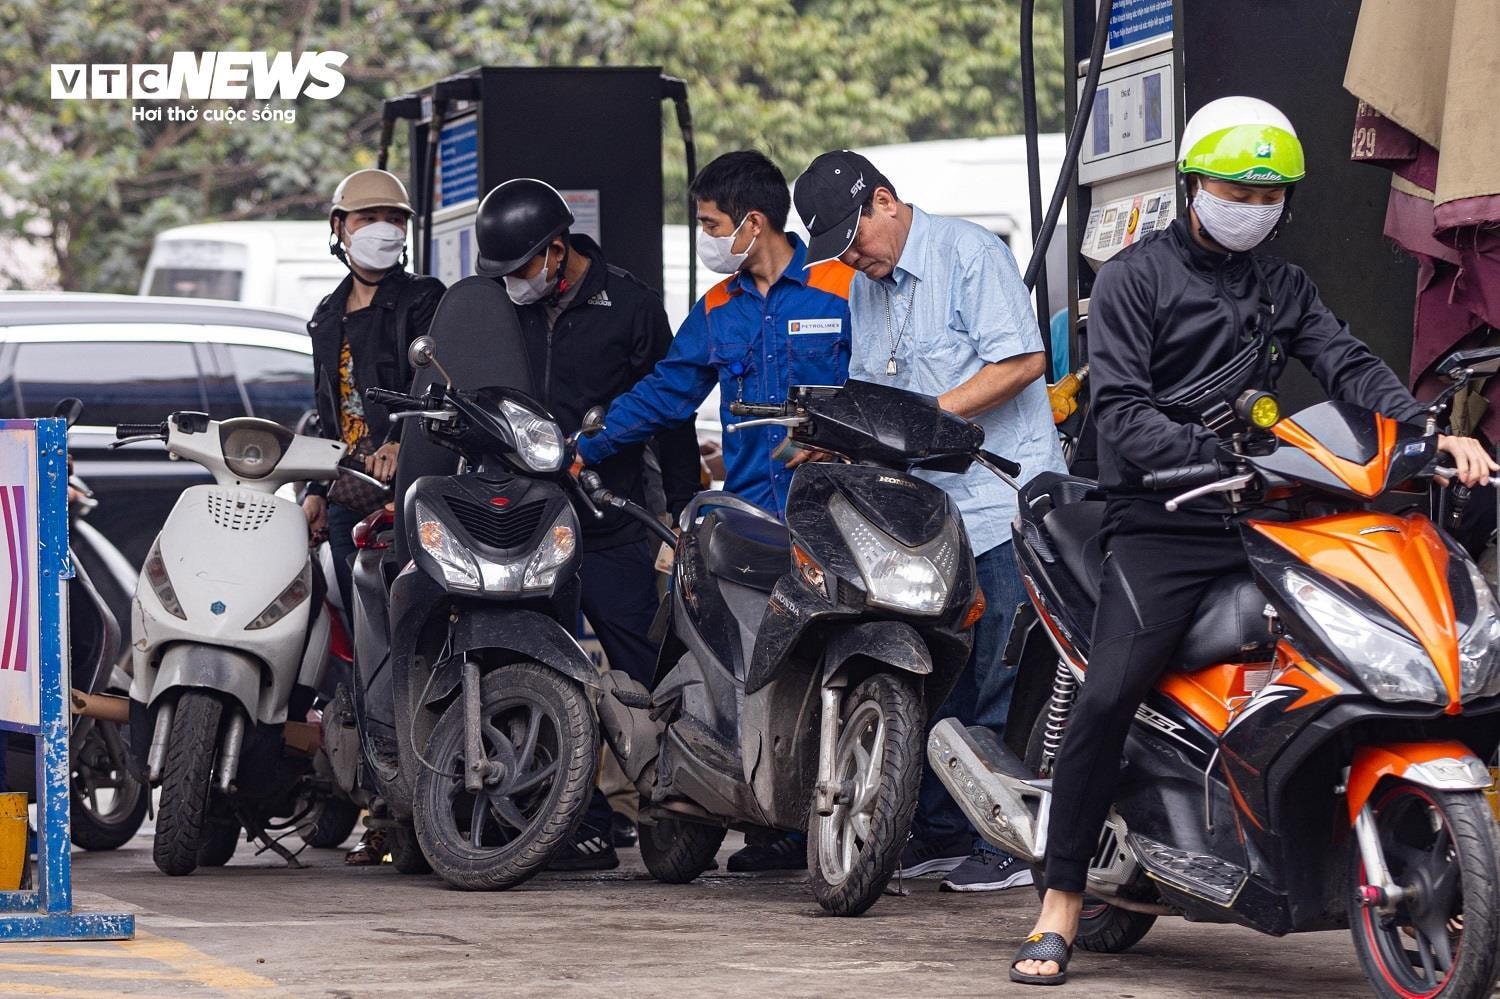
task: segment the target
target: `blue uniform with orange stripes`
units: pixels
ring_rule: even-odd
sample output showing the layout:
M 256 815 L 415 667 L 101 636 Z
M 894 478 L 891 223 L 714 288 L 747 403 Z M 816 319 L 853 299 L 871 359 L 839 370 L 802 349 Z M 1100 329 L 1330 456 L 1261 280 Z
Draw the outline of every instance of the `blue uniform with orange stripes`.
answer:
M 806 247 L 794 234 L 787 234 L 795 253 L 783 274 L 762 297 L 752 277 L 738 272 L 712 288 L 699 301 L 678 332 L 666 357 L 628 392 L 612 401 L 605 418 L 606 431 L 579 441 L 579 453 L 586 464 L 594 465 L 626 446 L 649 439 L 658 432 L 690 420 L 718 381 L 721 396 L 720 417 L 726 427 L 739 419 L 730 415 L 727 405 L 738 398 L 748 402 L 777 403 L 784 401 L 791 384 L 839 385 L 846 381 L 850 350 L 849 287 L 855 272 L 834 260 L 805 269 Z M 724 437 L 726 489 L 778 515 L 783 513 L 792 471 L 773 455 L 787 433 L 781 427 L 758 427 Z

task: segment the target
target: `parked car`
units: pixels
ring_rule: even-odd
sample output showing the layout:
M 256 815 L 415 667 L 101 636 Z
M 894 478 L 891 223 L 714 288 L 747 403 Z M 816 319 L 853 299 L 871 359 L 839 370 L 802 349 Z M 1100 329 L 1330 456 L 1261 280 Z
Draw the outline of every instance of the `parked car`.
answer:
M 294 313 L 202 300 L 64 293 L 0 292 L 0 419 L 46 417 L 61 398 L 75 397 L 84 401 L 84 422 L 68 432 L 76 472 L 88 481 L 102 504 L 91 522 L 138 567 L 183 487 L 210 480 L 198 465 L 169 461 L 160 444 L 110 451 L 117 423 L 159 421 L 164 411 L 203 411 L 218 419 L 241 415 L 260 416 L 291 427 L 313 406 L 311 343 L 305 332 L 305 318 Z

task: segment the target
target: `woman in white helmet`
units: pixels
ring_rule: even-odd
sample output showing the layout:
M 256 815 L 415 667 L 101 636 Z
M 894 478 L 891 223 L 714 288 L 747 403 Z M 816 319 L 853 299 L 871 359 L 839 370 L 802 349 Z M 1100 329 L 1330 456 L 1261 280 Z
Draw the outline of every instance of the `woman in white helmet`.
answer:
M 397 177 L 383 170 L 365 169 L 350 174 L 336 187 L 329 213 L 330 251 L 350 269 L 343 281 L 318 304 L 307 326 L 313 347 L 315 393 L 321 435 L 346 442 L 352 455 L 363 460 L 368 473 L 388 483 L 394 475 L 402 423 L 390 424 L 384 409 L 364 404 L 364 390 L 374 387 L 405 391 L 413 379 L 406 352 L 410 342 L 426 332 L 445 287 L 437 278 L 416 276 L 405 269 L 408 223 L 413 213 L 405 188 Z M 346 475 L 331 487 L 323 483 L 310 485 L 302 505 L 315 537 L 328 536 L 344 608 L 351 607 L 352 529 L 386 499 L 372 488 Z M 378 861 L 380 851 L 363 845 L 349 856 L 354 863 Z
M 1157 402 L 1174 388 L 1217 379 L 1232 357 L 1259 341 L 1263 351 L 1240 388 L 1273 389 L 1289 355 L 1304 363 L 1331 397 L 1412 422 L 1426 415 L 1395 374 L 1325 307 L 1304 270 L 1279 258 L 1253 253 L 1285 223 L 1293 186 L 1305 177 L 1305 154 L 1291 122 L 1272 105 L 1252 97 L 1229 97 L 1212 102 L 1193 115 L 1183 132 L 1178 161 L 1190 208 L 1169 227 L 1124 250 L 1100 268 L 1091 295 L 1088 338 L 1093 417 L 1098 436 L 1100 487 L 1109 500 L 1100 544 L 1107 555 L 1093 629 L 1087 684 L 1082 686 L 1054 766 L 1042 912 L 1011 964 L 1010 978 L 1023 984 L 1061 985 L 1080 925 L 1085 876 L 1116 786 L 1125 739 L 1135 712 L 1194 618 L 1197 596 L 1212 579 L 1244 569 L 1245 554 L 1232 518 L 1211 497 L 1168 515 L 1162 495 L 1143 488 L 1144 472 L 1215 460 L 1220 443 L 1200 417 Z M 1438 447 L 1453 456 L 1463 482 L 1473 485 L 1498 468 L 1473 439 L 1442 436 Z

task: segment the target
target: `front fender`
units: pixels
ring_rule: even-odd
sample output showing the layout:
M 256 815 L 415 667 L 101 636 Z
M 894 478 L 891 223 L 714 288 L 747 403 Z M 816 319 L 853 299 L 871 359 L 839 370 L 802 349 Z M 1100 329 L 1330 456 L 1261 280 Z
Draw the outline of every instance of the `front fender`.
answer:
M 927 643 L 912 625 L 895 621 L 867 621 L 832 631 L 825 645 L 822 684 L 827 687 L 844 673 L 850 661 L 856 658 L 868 658 L 918 676 L 927 676 L 933 673 L 933 660 Z
M 1360 746 L 1356 749 L 1351 763 L 1346 795 L 1351 825 L 1356 819 L 1381 779 L 1388 777 L 1400 778 L 1436 790 L 1481 791 L 1491 786 L 1492 778 L 1486 766 L 1460 741 L 1423 742 Z
M 462 664 L 466 653 L 482 650 L 496 650 L 511 661 L 526 659 L 543 664 L 578 682 L 595 698 L 603 686 L 597 667 L 575 640 L 555 619 L 536 611 L 499 607 L 468 610 L 461 614 L 453 629 L 453 653 L 434 674 L 426 707 L 446 700 L 460 684 Z
M 270 691 L 264 682 L 263 664 L 255 657 L 243 652 L 223 647 L 188 643 L 175 643 L 168 648 L 162 656 L 149 696 L 148 707 L 153 705 L 168 691 L 179 688 L 202 688 L 227 694 L 243 707 L 248 717 L 262 723 L 274 724 L 286 721 L 286 705 L 283 700 L 277 713 L 274 705 L 264 703 L 263 694 Z

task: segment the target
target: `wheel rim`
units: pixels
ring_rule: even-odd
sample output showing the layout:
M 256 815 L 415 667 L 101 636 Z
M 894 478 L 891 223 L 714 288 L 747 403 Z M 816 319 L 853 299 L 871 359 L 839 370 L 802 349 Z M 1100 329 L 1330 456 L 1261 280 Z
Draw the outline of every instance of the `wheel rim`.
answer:
M 98 824 L 107 826 L 121 823 L 129 817 L 139 802 L 142 792 L 141 783 L 128 771 L 122 749 L 116 754 L 108 736 L 97 723 L 85 736 L 77 755 L 72 774 L 72 785 L 76 793 L 75 800 Z
M 481 737 L 485 755 L 493 770 L 479 796 L 467 792 L 462 777 L 465 763 L 461 746 L 447 760 L 446 790 L 449 806 L 446 813 L 452 824 L 450 831 L 469 853 L 489 854 L 504 850 L 549 814 L 548 804 L 561 778 L 559 726 L 557 720 L 541 702 L 518 691 L 482 708 Z
M 1463 938 L 1463 873 L 1448 817 L 1434 799 L 1418 788 L 1404 785 L 1388 794 L 1375 809 L 1377 832 L 1393 881 L 1407 893 L 1392 916 L 1370 907 L 1362 909 L 1363 930 L 1387 983 L 1406 997 L 1431 997 L 1444 990 L 1457 964 Z
M 886 742 L 886 716 L 878 702 L 867 700 L 859 703 L 843 727 L 835 749 L 833 775 L 840 788 L 832 816 L 819 816 L 818 829 L 819 871 L 829 885 L 841 885 L 852 873 L 861 847 L 870 841 L 875 808 L 878 801 Z

